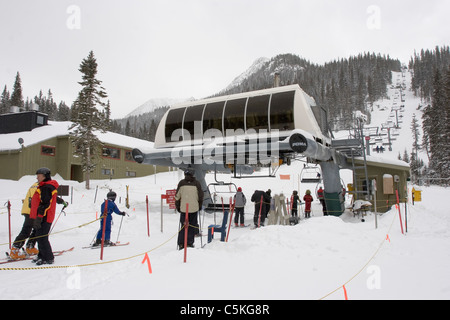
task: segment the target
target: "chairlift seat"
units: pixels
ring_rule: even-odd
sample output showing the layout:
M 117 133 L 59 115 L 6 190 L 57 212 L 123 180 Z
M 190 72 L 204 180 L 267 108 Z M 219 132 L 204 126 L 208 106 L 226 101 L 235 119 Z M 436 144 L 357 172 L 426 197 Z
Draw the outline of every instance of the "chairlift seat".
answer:
M 209 225 L 208 228 L 208 243 L 210 243 L 214 237 L 214 233 L 218 233 L 219 232 L 221 233 L 221 237 L 220 241 L 224 242 L 226 237 L 227 230 L 227 226 L 229 211 L 225 209 L 223 217 L 222 224 L 223 225 Z

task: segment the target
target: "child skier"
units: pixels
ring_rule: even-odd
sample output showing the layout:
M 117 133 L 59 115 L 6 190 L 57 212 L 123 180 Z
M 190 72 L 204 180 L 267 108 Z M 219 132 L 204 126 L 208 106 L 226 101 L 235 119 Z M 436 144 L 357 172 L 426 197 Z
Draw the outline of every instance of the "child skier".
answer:
M 244 194 L 242 193 L 242 189 L 240 186 L 237 190 L 237 192 L 234 197 L 235 207 L 235 218 L 234 223 L 235 221 L 235 227 L 238 227 L 239 225 L 238 223 L 240 222 L 240 226 L 243 227 L 245 226 L 244 221 L 244 209 L 246 202 L 246 198 Z
M 294 189 L 293 194 L 291 197 L 291 201 L 292 217 L 298 217 L 298 203 L 302 204 L 301 203 L 301 201 L 296 190 L 295 191 Z
M 306 190 L 305 197 L 304 195 L 303 199 L 305 202 L 305 218 L 310 218 L 311 208 L 311 204 L 313 200 L 313 197 L 311 196 L 311 192 L 310 190 Z
M 105 233 L 104 246 L 112 246 L 116 244 L 110 241 L 111 230 L 112 218 L 112 214 L 113 212 L 119 215 L 123 216 L 127 213 L 120 211 L 114 201 L 115 201 L 117 195 L 114 191 L 110 191 L 107 195 L 107 199 L 108 203 L 106 220 L 105 229 Z M 93 246 L 97 246 L 101 244 L 103 231 L 104 217 L 100 221 L 100 229 L 97 234 L 96 240 Z M 103 216 L 105 210 L 105 206 L 106 200 L 101 206 L 101 215 Z

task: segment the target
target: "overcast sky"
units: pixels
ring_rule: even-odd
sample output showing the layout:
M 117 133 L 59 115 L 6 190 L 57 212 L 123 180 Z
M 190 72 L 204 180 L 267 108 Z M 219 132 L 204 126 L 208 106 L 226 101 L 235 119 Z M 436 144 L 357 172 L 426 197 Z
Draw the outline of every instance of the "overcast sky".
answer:
M 259 57 L 271 57 L 283 53 L 292 53 L 319 64 L 369 51 L 388 55 L 407 63 L 415 50 L 450 44 L 450 0 L 307 0 L 73 0 L 0 0 L 0 85 L 2 91 L 5 84 L 11 92 L 17 70 L 21 75 L 24 97 L 35 97 L 41 88 L 45 94 L 50 88 L 57 102 L 63 100 L 70 106 L 80 90 L 81 74 L 78 70 L 81 61 L 93 50 L 98 62 L 98 79 L 102 81 L 110 99 L 113 118 L 121 118 L 151 98 L 201 98 L 218 92 L 244 71 Z

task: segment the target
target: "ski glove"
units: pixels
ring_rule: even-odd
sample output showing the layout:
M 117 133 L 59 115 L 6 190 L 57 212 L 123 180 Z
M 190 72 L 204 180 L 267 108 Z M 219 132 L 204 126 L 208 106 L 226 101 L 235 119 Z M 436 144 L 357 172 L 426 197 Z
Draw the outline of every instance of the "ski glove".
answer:
M 40 217 L 38 217 L 34 220 L 33 224 L 33 228 L 36 230 L 37 230 L 41 229 L 42 219 L 44 218 Z
M 120 212 L 119 215 L 125 216 L 126 214 L 126 212 Z

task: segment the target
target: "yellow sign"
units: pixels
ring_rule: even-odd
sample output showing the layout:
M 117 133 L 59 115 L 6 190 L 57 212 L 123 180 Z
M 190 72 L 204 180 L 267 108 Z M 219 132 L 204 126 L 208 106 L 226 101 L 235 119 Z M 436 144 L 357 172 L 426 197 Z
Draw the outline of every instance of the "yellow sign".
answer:
M 415 188 L 412 189 L 412 193 L 413 201 L 415 202 L 419 202 L 423 201 L 421 199 L 421 192 L 420 190 L 416 190 Z

